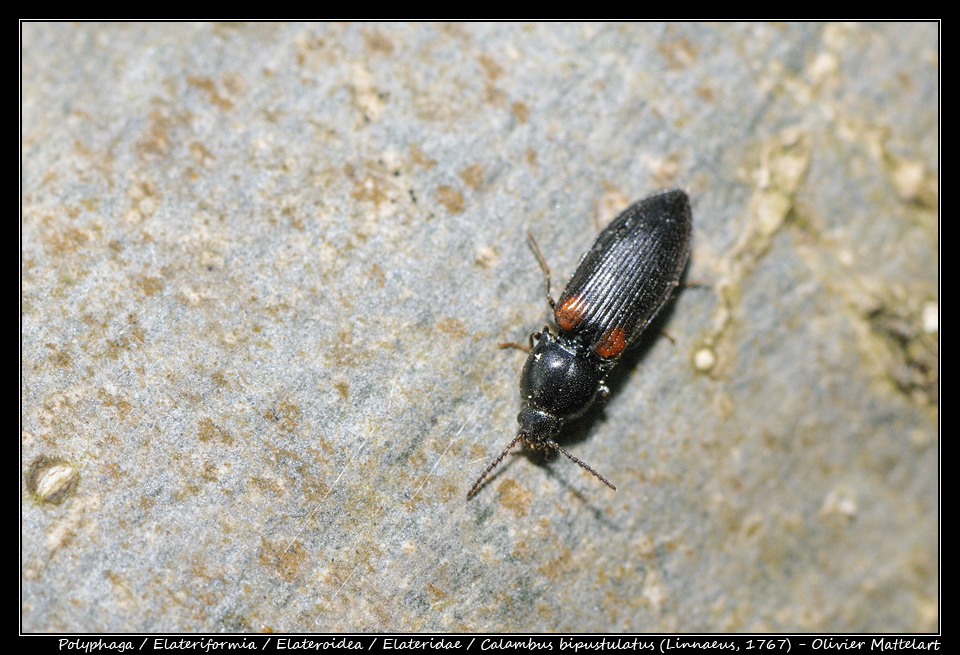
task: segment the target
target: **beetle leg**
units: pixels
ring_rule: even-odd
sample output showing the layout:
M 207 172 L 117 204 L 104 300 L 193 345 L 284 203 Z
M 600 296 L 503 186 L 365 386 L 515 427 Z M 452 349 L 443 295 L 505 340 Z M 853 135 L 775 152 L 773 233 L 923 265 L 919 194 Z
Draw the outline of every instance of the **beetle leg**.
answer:
M 498 344 L 498 347 L 502 349 L 509 348 L 514 348 L 530 353 L 535 345 L 535 340 L 539 341 L 542 336 L 541 331 L 534 331 L 529 336 L 529 346 L 515 342 L 502 342 Z
M 668 339 L 671 343 L 671 344 L 676 345 L 676 340 L 665 330 L 661 330 L 661 334 Z
M 551 310 L 556 310 L 556 304 L 551 294 L 551 281 L 550 270 L 532 234 L 528 231 L 527 235 L 544 274 L 546 295 Z
M 498 347 L 502 349 L 511 348 L 515 348 L 521 350 L 525 352 L 529 352 L 532 350 L 532 346 L 528 346 L 521 343 L 513 342 L 502 342 L 498 344 Z
M 609 387 L 603 382 L 601 382 L 598 387 L 598 400 L 601 402 L 605 402 L 610 392 Z

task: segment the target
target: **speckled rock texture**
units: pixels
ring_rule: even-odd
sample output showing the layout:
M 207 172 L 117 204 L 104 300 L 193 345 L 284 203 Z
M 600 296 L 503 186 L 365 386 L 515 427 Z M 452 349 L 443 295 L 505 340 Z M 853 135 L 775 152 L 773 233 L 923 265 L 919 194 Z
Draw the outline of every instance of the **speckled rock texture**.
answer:
M 22 628 L 26 631 L 932 631 L 938 627 L 938 26 L 934 24 L 28 24 L 22 25 Z M 553 270 L 557 294 L 602 226 L 633 200 L 666 187 L 684 187 L 693 201 L 694 245 L 685 288 L 612 376 L 610 401 L 566 429 L 561 444 L 619 486 L 615 493 L 569 461 L 514 451 L 469 503 L 464 493 L 515 433 L 523 352 L 497 349 L 499 341 L 520 341 L 550 320 L 539 268 L 524 235 L 532 231 Z

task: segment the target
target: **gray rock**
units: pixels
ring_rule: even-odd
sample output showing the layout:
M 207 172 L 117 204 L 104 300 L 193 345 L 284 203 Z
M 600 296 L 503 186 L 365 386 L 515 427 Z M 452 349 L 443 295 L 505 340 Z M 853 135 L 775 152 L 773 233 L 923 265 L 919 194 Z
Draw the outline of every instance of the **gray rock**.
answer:
M 938 24 L 319 24 L 27 24 L 22 25 L 22 626 L 25 631 L 932 631 L 938 627 Z M 515 433 L 521 353 L 496 348 L 500 341 L 521 341 L 549 320 L 539 268 L 524 239 L 528 229 L 538 238 L 560 289 L 600 227 L 634 199 L 672 185 L 687 189 L 694 207 L 694 249 L 685 290 L 613 377 L 610 402 L 566 430 L 562 445 L 619 486 L 616 494 L 566 459 L 512 453 L 470 503 L 465 491 Z

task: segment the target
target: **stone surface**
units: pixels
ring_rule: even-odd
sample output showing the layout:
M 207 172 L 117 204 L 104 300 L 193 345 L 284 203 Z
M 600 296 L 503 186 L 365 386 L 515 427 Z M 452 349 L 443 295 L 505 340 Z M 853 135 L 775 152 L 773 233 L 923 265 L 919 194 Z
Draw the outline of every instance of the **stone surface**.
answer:
M 926 631 L 938 629 L 938 26 L 934 24 L 358 24 L 27 24 L 22 25 L 22 626 L 25 631 L 688 631 Z M 616 494 L 567 460 L 513 453 L 473 500 L 465 491 L 515 433 L 521 354 L 496 345 L 522 339 L 549 319 L 539 270 L 524 238 L 532 230 L 554 271 L 557 293 L 600 227 L 634 199 L 671 185 L 688 190 L 694 210 L 694 251 L 684 292 L 613 376 L 610 402 L 565 431 L 563 445 L 618 485 Z

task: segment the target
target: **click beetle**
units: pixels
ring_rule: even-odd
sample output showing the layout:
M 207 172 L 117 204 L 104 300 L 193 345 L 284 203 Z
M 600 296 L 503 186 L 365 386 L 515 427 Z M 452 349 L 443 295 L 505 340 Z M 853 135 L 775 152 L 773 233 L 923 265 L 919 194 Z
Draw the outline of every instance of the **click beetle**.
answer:
M 605 399 L 609 392 L 604 379 L 665 304 L 678 285 L 689 256 L 692 218 L 688 196 L 681 190 L 668 190 L 638 201 L 625 210 L 602 231 L 589 251 L 584 255 L 557 303 L 550 295 L 550 272 L 535 241 L 529 236 L 544 274 L 547 297 L 557 330 L 554 334 L 548 326 L 529 335 L 530 353 L 520 377 L 520 390 L 524 405 L 517 418 L 521 430 L 475 482 L 467 494 L 469 500 L 482 482 L 520 440 L 534 450 L 555 449 L 615 491 L 616 487 L 595 470 L 563 449 L 555 440 L 564 424 L 583 415 L 596 401 Z M 519 344 L 502 344 L 527 349 Z

